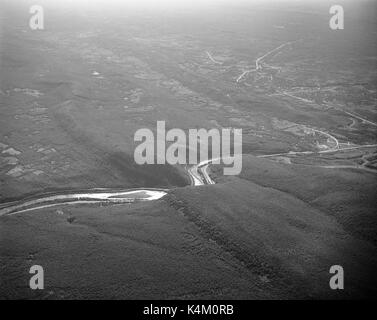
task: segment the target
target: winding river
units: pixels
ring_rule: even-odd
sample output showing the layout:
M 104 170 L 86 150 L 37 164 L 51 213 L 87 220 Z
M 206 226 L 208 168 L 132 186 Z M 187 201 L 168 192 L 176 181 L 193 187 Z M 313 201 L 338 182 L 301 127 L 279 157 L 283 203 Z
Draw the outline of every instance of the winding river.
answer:
M 0 216 L 6 215 L 10 215 L 46 208 L 65 205 L 90 204 L 133 203 L 137 202 L 158 200 L 162 198 L 167 194 L 168 190 L 164 189 L 151 188 L 147 189 L 127 189 L 123 190 L 106 188 L 100 189 L 91 189 L 70 193 L 60 193 L 35 196 L 17 201 L 0 204 Z M 191 181 L 191 186 L 197 186 L 216 183 L 210 177 L 207 172 L 208 166 L 213 160 L 206 160 L 194 166 L 190 167 L 187 171 Z

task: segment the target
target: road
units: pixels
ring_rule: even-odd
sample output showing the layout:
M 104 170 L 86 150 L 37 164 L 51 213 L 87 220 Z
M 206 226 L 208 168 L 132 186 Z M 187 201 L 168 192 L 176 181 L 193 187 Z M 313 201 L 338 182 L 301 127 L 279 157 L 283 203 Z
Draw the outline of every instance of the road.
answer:
M 331 105 L 327 103 L 323 103 L 327 108 L 327 110 L 333 109 L 346 114 L 354 118 L 359 120 L 363 123 L 365 123 L 373 126 L 377 126 L 377 123 L 371 121 L 362 117 L 359 115 L 342 109 L 333 105 Z M 311 104 L 316 104 L 316 102 L 311 100 L 296 96 L 288 92 L 284 91 L 285 92 L 280 92 L 269 95 L 272 96 L 277 96 L 282 95 L 286 96 Z
M 206 53 L 209 58 L 213 63 L 222 65 L 222 62 L 216 61 L 208 51 L 206 51 Z
M 248 74 L 252 72 L 255 72 L 256 70 L 257 69 L 253 69 L 245 71 L 236 79 L 237 84 L 238 83 Z
M 318 154 L 331 153 L 343 151 L 358 149 L 364 148 L 368 148 L 377 147 L 377 144 L 373 144 L 369 145 L 365 145 L 352 147 L 342 148 L 333 149 L 318 151 L 292 151 L 285 153 L 262 155 L 256 156 L 260 158 L 265 158 L 278 156 L 293 155 L 297 155 L 301 154 L 305 155 L 314 154 Z
M 188 174 L 190 175 L 193 187 L 194 186 L 198 186 L 208 184 L 215 184 L 215 183 L 210 177 L 208 173 L 208 165 L 217 160 L 221 160 L 218 158 L 214 158 L 216 159 L 211 159 L 203 161 L 196 165 L 191 167 L 192 168 L 188 169 Z
M 168 189 L 136 189 L 118 190 L 102 188 L 100 189 L 91 189 L 73 193 L 71 192 L 56 194 L 49 194 L 37 196 L 17 201 L 0 204 L 0 216 L 16 214 L 39 209 L 66 205 L 89 204 L 130 203 L 145 201 L 151 201 L 160 199 L 167 195 Z M 198 164 L 186 169 L 191 181 L 191 186 L 211 185 L 216 183 L 208 174 L 208 167 L 212 162 L 222 160 L 219 158 L 204 160 Z M 317 154 L 337 152 L 363 148 L 377 147 L 377 144 L 351 147 L 345 148 L 339 148 L 338 140 L 322 131 L 313 130 L 328 136 L 336 141 L 336 147 L 329 150 L 325 150 L 316 152 L 312 151 L 293 152 L 265 155 L 261 155 L 257 157 L 264 158 L 287 155 L 310 154 Z M 324 168 L 340 168 L 340 166 L 324 166 Z
M 261 69 L 262 69 L 262 64 L 261 66 L 262 61 L 270 55 L 285 47 L 286 46 L 298 41 L 300 40 L 297 40 L 292 42 L 292 41 L 284 43 L 273 49 L 264 54 L 256 59 L 255 64 L 255 68 L 253 69 L 248 70 L 244 71 L 243 72 L 236 80 L 237 84 L 238 83 L 248 74 L 252 72 L 256 72 Z M 270 67 L 278 69 L 278 68 L 270 66 Z
M 333 166 L 320 166 L 318 167 L 329 169 L 353 169 L 364 170 L 369 172 L 376 173 L 376 171 L 372 169 L 370 169 L 362 165 L 360 166 L 342 165 L 337 165 Z
M 272 54 L 288 45 L 292 44 L 293 43 L 297 41 L 291 42 L 292 41 L 284 43 L 277 47 L 271 50 L 260 57 L 256 59 L 255 66 L 256 70 L 262 69 L 261 68 L 261 62 L 267 57 L 271 54 Z
M 0 217 L 4 215 L 11 215 L 40 209 L 66 205 L 89 204 L 98 204 L 131 203 L 145 201 L 151 201 L 160 199 L 167 195 L 168 189 L 139 189 L 117 190 L 103 188 L 99 189 L 93 189 L 72 193 L 68 192 L 66 193 L 42 195 L 29 198 L 22 200 L 0 204 Z M 191 186 L 211 185 L 216 183 L 208 174 L 208 168 L 210 164 L 217 160 L 221 160 L 220 157 L 203 161 L 198 164 L 186 169 L 191 181 Z M 288 155 L 329 153 L 364 148 L 377 147 L 377 144 L 344 148 L 340 148 L 338 143 L 337 147 L 333 149 L 315 152 L 311 151 L 292 152 L 257 156 L 263 158 Z M 359 168 L 350 166 L 323 166 L 323 168 L 335 169 L 336 168 Z
M 313 131 L 326 136 L 329 138 L 327 139 L 333 140 L 335 143 L 335 147 L 330 149 L 331 151 L 335 151 L 335 150 L 339 149 L 339 143 L 338 139 L 333 136 L 330 134 L 326 132 L 320 130 L 309 128 L 309 129 L 313 130 Z

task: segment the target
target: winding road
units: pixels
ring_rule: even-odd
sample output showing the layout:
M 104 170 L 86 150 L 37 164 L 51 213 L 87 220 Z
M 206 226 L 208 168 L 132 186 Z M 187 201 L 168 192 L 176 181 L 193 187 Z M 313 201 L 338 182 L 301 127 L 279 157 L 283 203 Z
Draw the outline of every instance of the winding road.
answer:
M 220 62 L 214 59 L 210 52 L 206 51 L 206 53 L 208 57 L 213 63 L 217 64 L 222 65 L 222 62 Z
M 279 50 L 300 40 L 296 40 L 294 41 L 290 41 L 282 44 L 275 48 L 271 50 L 259 57 L 255 60 L 255 68 L 253 69 L 248 70 L 244 71 L 243 72 L 236 80 L 237 84 L 238 83 L 248 74 L 252 72 L 257 72 L 262 69 L 262 61 L 270 55 L 279 51 Z M 275 69 L 280 69 L 275 67 L 269 66 Z

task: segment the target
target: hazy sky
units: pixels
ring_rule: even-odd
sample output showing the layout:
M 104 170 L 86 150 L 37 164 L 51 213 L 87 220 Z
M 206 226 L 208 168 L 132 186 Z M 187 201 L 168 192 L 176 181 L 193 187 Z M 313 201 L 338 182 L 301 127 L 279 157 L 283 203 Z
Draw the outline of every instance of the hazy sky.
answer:
M 99 6 L 107 6 L 105 7 L 113 6 L 122 7 L 120 6 L 128 7 L 132 6 L 141 7 L 171 8 L 172 7 L 213 7 L 226 4 L 236 5 L 237 4 L 258 4 L 271 5 L 271 6 L 287 2 L 301 4 L 309 4 L 311 5 L 316 4 L 321 5 L 325 4 L 327 5 L 338 4 L 344 2 L 343 0 L 269 0 L 41 0 L 37 1 L 33 0 L 0 0 L 6 2 L 12 1 L 13 2 L 30 2 L 30 4 L 48 4 L 50 5 L 55 4 L 67 6 L 84 6 L 88 7 Z M 354 2 L 361 2 L 364 0 L 354 0 Z

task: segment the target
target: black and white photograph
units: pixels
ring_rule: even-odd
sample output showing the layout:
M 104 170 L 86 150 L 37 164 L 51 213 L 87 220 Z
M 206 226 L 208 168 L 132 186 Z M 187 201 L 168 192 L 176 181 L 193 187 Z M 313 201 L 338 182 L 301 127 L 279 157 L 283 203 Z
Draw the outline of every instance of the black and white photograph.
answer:
M 0 0 L 0 300 L 108 300 L 139 301 L 135 315 L 155 319 L 206 316 L 213 320 L 224 316 L 240 320 L 238 301 L 267 300 L 376 300 L 377 294 L 377 0 Z

